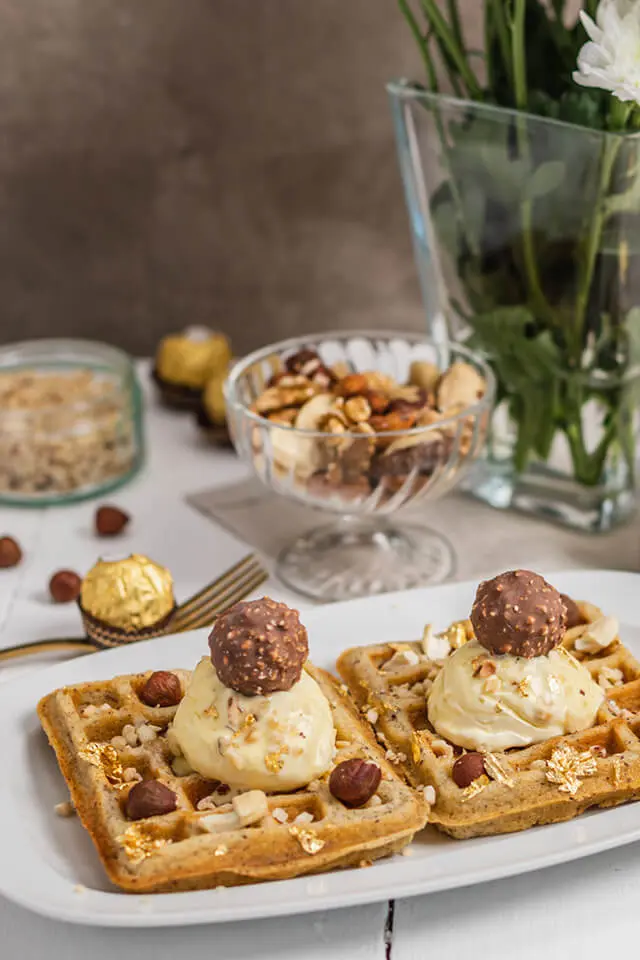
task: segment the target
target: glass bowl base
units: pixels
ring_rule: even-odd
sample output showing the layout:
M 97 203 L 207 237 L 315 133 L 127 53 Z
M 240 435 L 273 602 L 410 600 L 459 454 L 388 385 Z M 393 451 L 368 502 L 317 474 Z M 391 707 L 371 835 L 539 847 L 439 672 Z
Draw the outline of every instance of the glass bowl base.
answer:
M 338 601 L 440 583 L 453 575 L 455 564 L 454 554 L 448 539 L 427 527 L 409 522 L 385 522 L 346 517 L 333 524 L 314 529 L 300 537 L 280 554 L 277 564 L 277 576 L 289 587 L 299 593 L 318 601 Z

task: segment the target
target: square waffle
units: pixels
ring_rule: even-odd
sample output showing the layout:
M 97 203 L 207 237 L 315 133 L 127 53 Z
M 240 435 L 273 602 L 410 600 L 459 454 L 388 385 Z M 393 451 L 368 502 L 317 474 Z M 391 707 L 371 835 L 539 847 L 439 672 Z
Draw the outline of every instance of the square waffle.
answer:
M 443 662 L 427 658 L 420 643 L 380 644 L 349 649 L 338 659 L 338 670 L 360 708 L 372 724 L 390 759 L 414 787 L 422 789 L 432 802 L 429 821 L 448 835 L 459 839 L 521 830 L 535 825 L 568 820 L 591 807 L 609 807 L 640 797 L 640 665 L 618 639 L 595 655 L 576 649 L 576 641 L 602 613 L 590 603 L 578 604 L 585 624 L 567 631 L 562 645 L 587 667 L 594 679 L 607 689 L 605 698 L 592 728 L 523 748 L 516 748 L 485 755 L 486 774 L 463 790 L 454 783 L 451 773 L 456 757 L 463 752 L 438 735 L 428 722 L 426 695 Z M 468 620 L 451 625 L 448 632 L 462 643 L 473 637 L 473 628 Z
M 289 878 L 336 868 L 362 865 L 402 849 L 425 823 L 428 809 L 386 760 L 368 725 L 363 723 L 346 692 L 328 673 L 308 665 L 306 669 L 320 686 L 329 701 L 337 734 L 336 764 L 354 757 L 372 760 L 382 768 L 382 779 L 376 795 L 361 809 L 348 809 L 331 795 L 326 776 L 293 793 L 268 796 L 269 813 L 252 826 L 224 826 L 233 807 L 228 803 L 204 811 L 198 807 L 217 787 L 191 771 L 180 777 L 165 733 L 178 707 L 155 708 L 144 705 L 138 695 L 150 673 L 117 677 L 112 680 L 62 688 L 46 696 L 37 706 L 42 725 L 55 751 L 78 815 L 92 838 L 111 881 L 128 892 L 169 892 Z M 124 812 L 132 774 L 138 779 L 158 778 L 178 795 L 176 811 L 131 823 Z M 135 743 L 130 731 L 145 728 L 144 742 L 130 747 L 123 732 Z M 191 674 L 176 670 L 184 689 Z M 211 821 L 221 815 L 221 830 Z

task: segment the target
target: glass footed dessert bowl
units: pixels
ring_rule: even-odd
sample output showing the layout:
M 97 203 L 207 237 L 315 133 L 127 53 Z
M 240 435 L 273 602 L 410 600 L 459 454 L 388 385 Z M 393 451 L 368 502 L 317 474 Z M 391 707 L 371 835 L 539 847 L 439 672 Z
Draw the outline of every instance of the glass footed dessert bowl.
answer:
M 318 600 L 338 600 L 441 582 L 453 573 L 455 559 L 449 540 L 423 525 L 419 505 L 446 495 L 462 478 L 482 449 L 494 398 L 494 379 L 485 359 L 459 344 L 438 345 L 417 334 L 350 332 L 292 338 L 254 352 L 233 367 L 224 389 L 232 442 L 263 483 L 276 493 L 312 508 L 336 515 L 334 521 L 309 530 L 284 549 L 278 559 L 277 575 L 292 589 Z

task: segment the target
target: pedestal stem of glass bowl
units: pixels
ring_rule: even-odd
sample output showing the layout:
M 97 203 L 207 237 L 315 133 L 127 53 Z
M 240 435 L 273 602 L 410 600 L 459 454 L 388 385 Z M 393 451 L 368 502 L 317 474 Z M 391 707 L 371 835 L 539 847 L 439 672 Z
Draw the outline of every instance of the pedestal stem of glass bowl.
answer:
M 334 601 L 439 583 L 450 577 L 454 571 L 454 552 L 448 540 L 440 534 L 410 518 L 400 519 L 389 517 L 345 514 L 335 521 L 310 530 L 285 549 L 278 558 L 278 575 L 283 582 L 296 591 L 317 600 Z

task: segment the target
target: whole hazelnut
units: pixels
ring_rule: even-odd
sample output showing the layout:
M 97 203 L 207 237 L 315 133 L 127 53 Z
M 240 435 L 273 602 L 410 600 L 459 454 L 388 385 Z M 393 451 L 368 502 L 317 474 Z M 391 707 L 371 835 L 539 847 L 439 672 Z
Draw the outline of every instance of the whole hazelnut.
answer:
M 157 707 L 168 707 L 177 705 L 182 700 L 182 690 L 179 678 L 173 673 L 166 671 L 155 671 L 149 677 L 139 693 L 140 700 L 148 706 Z
M 128 795 L 126 805 L 126 814 L 130 820 L 138 820 L 154 816 L 160 816 L 174 811 L 177 806 L 177 799 L 175 794 L 169 787 L 157 780 L 143 780 L 132 787 Z
M 452 769 L 452 777 L 457 786 L 464 789 L 485 773 L 484 756 L 478 752 L 469 752 L 459 757 L 455 762 Z
M 95 528 L 97 535 L 105 537 L 119 535 L 125 528 L 130 520 L 130 516 L 119 508 L 112 506 L 107 505 L 97 508 L 95 516 Z
M 8 536 L 4 536 L 0 538 L 0 568 L 9 568 L 17 566 L 20 562 L 22 558 L 22 551 L 16 540 Z
M 82 580 L 78 574 L 70 570 L 61 570 L 53 574 L 49 582 L 49 592 L 54 602 L 59 603 L 68 603 L 77 600 L 81 592 Z
M 332 795 L 347 807 L 354 808 L 362 806 L 375 794 L 381 779 L 381 770 L 377 764 L 360 759 L 352 759 L 339 763 L 332 772 L 329 781 L 329 788 Z

